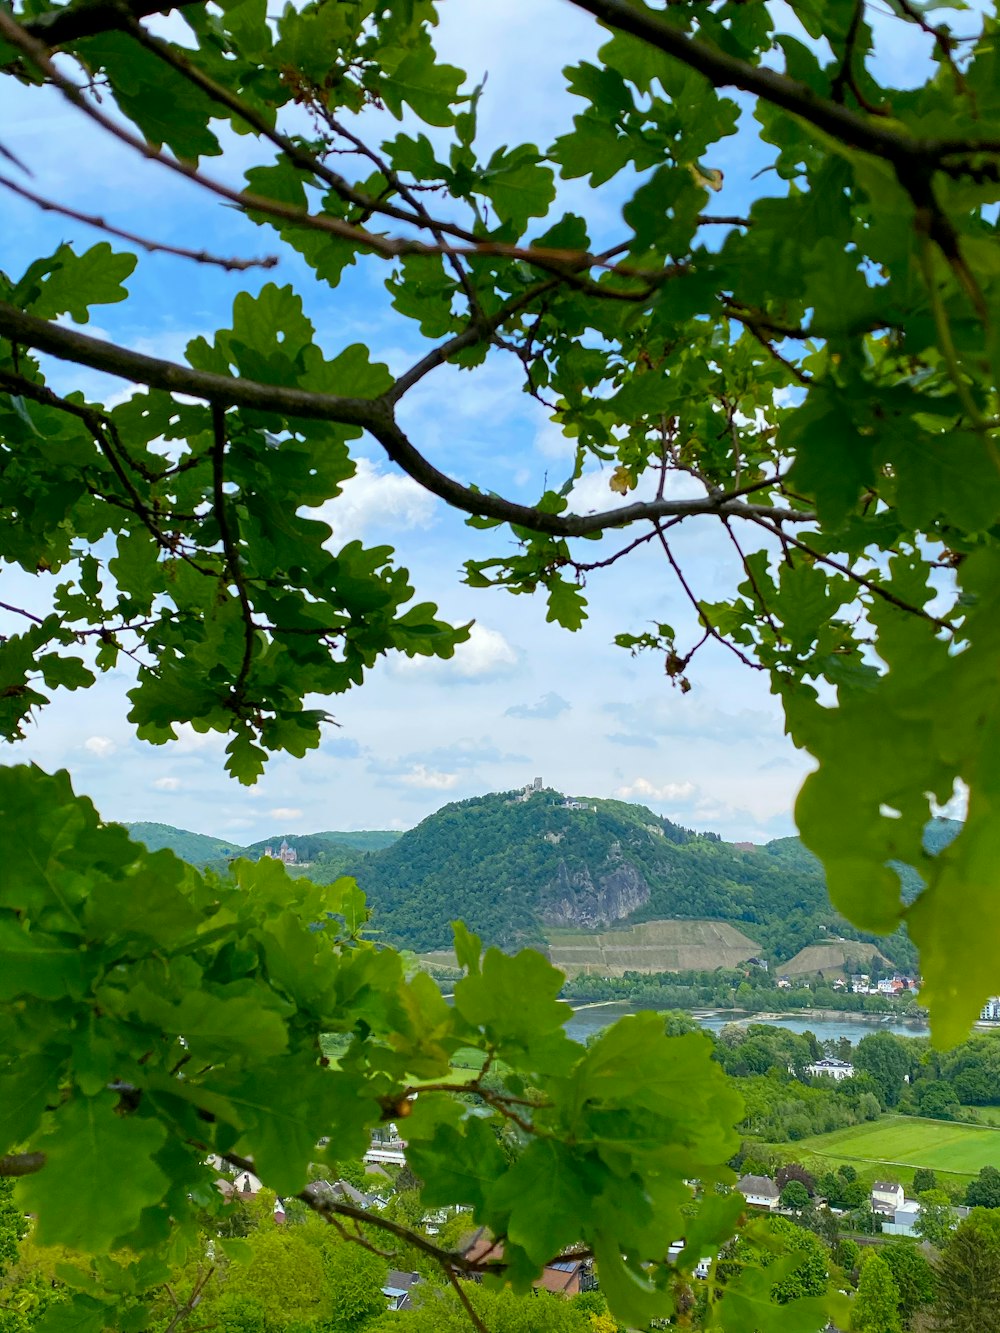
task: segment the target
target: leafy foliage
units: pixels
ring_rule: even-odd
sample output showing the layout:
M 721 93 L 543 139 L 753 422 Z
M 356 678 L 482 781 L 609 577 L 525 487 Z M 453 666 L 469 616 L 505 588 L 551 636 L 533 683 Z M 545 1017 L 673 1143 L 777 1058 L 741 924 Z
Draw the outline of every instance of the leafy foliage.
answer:
M 932 1308 L 933 1325 L 944 1333 L 956 1333 L 969 1328 L 988 1328 L 1000 1318 L 1000 1211 L 976 1209 L 961 1222 L 945 1243 L 939 1260 L 935 1265 L 937 1295 Z
M 711 834 L 695 834 L 637 804 L 594 798 L 581 799 L 582 809 L 566 809 L 559 794 L 547 789 L 519 802 L 512 793 L 482 796 L 447 805 L 386 848 L 347 866 L 367 894 L 378 924 L 393 940 L 421 951 L 445 947 L 450 940 L 449 922 L 458 914 L 481 936 L 504 946 L 543 939 L 549 926 L 607 920 L 611 913 L 639 922 L 669 917 L 721 919 L 732 922 L 780 958 L 788 958 L 828 930 L 836 935 L 857 933 L 830 908 L 820 866 L 807 852 L 783 839 L 747 854 Z M 885 945 L 906 965 L 908 940 Z
M 891 1269 L 882 1256 L 874 1249 L 866 1254 L 862 1264 L 857 1294 L 851 1309 L 851 1329 L 856 1333 L 901 1333 L 901 1323 L 899 1313 L 900 1293 Z
M 129 716 L 141 740 L 164 744 L 183 725 L 228 736 L 228 771 L 252 784 L 273 750 L 300 756 L 320 742 L 328 698 L 359 684 L 385 654 L 450 658 L 470 630 L 443 623 L 387 548 L 344 539 L 335 505 L 365 434 L 422 486 L 500 538 L 467 563 L 467 582 L 546 596 L 548 619 L 575 630 L 586 621 L 586 578 L 645 543 L 659 552 L 701 629 L 688 643 L 667 623 L 622 627 L 622 647 L 662 653 L 666 676 L 686 692 L 695 655 L 711 640 L 768 674 L 792 740 L 816 760 L 796 805 L 803 842 L 820 860 L 835 907 L 862 933 L 891 934 L 904 919 L 918 947 L 938 1044 L 959 1041 L 997 979 L 990 941 L 1000 928 L 996 658 L 1000 643 L 997 199 L 1000 150 L 983 132 L 1000 114 L 995 22 L 975 13 L 968 43 L 905 3 L 882 37 L 857 0 L 792 6 L 808 43 L 765 5 L 572 0 L 608 33 L 597 57 L 565 72 L 579 112 L 551 144 L 477 148 L 478 90 L 435 52 L 433 0 L 265 7 L 203 0 L 176 9 L 184 40 L 156 37 L 147 7 L 29 2 L 0 9 L 0 72 L 67 101 L 93 126 L 261 228 L 327 302 L 348 266 L 383 270 L 394 316 L 428 344 L 398 376 L 359 343 L 326 344 L 292 284 L 246 282 L 226 328 L 203 330 L 173 364 L 79 331 L 96 308 L 141 302 L 134 247 L 239 270 L 253 264 L 129 236 L 95 216 L 69 213 L 116 238 L 79 251 L 65 243 L 0 276 L 0 561 L 46 586 L 0 643 L 0 731 L 15 740 L 56 689 L 83 690 L 127 655 L 136 667 Z M 720 1184 L 742 1108 L 700 1036 L 665 1037 L 659 1019 L 626 1018 L 583 1052 L 565 1037 L 558 974 L 532 951 L 511 959 L 455 927 L 461 971 L 453 1009 L 394 953 L 365 942 L 366 905 L 355 883 L 313 887 L 266 863 L 238 863 L 232 883 L 141 848 L 73 795 L 66 778 L 8 765 L 0 770 L 4 835 L 33 850 L 0 883 L 0 1149 L 38 1148 L 25 1194 L 44 1239 L 127 1251 L 59 1317 L 81 1333 L 127 1323 L 128 1300 L 155 1268 L 157 1244 L 189 1245 L 207 1151 L 249 1160 L 279 1192 L 302 1194 L 320 1136 L 356 1154 L 372 1127 L 409 1109 L 410 1152 L 427 1201 L 462 1201 L 506 1242 L 505 1280 L 524 1293 L 547 1256 L 576 1240 L 593 1249 L 611 1311 L 637 1325 L 677 1309 L 668 1246 L 685 1234 L 680 1275 L 733 1234 L 739 1215 Z M 509 355 L 576 449 L 572 477 L 525 504 L 442 474 L 403 429 L 399 402 L 443 365 L 469 370 Z M 772 1333 L 817 1327 L 827 1315 L 819 1257 L 777 1224 L 737 1243 L 799 1251 L 769 1264 L 738 1260 L 704 1313 L 710 1326 Z M 732 540 L 736 572 L 711 603 L 692 587 L 670 544 L 677 523 L 706 523 Z M 710 214 L 720 144 L 749 127 L 764 183 L 744 218 Z M 926 74 L 888 87 L 879 56 L 900 32 L 922 43 Z M 925 846 L 926 823 L 960 783 L 968 789 L 968 816 L 954 842 Z M 504 1092 L 449 1081 L 449 1059 L 464 1046 L 504 1071 Z M 572 481 L 609 464 L 611 508 L 573 514 Z M 769 876 L 731 871 L 720 912 L 741 920 Z M 124 377 L 136 392 L 101 404 L 70 365 Z M 82 1162 L 102 1196 L 85 1218 L 71 1187 Z M 578 186 L 584 216 L 560 212 L 555 176 Z M 514 901 L 515 937 L 533 939 L 535 903 Z M 943 1328 L 956 1324 L 959 1285 L 942 1275 Z M 231 128 L 247 139 L 236 170 L 211 166 L 232 144 Z M 320 1054 L 324 1032 L 348 1039 L 335 1069 Z M 607 556 L 581 543 L 636 525 Z M 501 1120 L 524 1136 L 509 1159 L 493 1130 Z M 892 1069 L 879 1059 L 870 1070 L 889 1101 Z M 7 176 L 3 187 L 67 211 Z

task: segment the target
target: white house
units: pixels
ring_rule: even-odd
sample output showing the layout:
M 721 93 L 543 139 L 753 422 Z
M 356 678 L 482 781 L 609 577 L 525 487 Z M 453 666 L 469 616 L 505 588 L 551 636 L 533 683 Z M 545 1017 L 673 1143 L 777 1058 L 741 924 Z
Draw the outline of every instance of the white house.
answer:
M 876 1181 L 873 1185 L 871 1192 L 871 1204 L 873 1212 L 886 1216 L 894 1216 L 897 1209 L 903 1209 L 905 1202 L 905 1193 L 902 1185 L 892 1182 L 884 1182 Z
M 395 1123 L 389 1123 L 388 1132 L 373 1132 L 371 1144 L 363 1159 L 366 1165 L 389 1165 L 402 1166 L 406 1164 L 405 1151 L 407 1144 L 399 1135 Z
M 825 1076 L 838 1081 L 854 1076 L 854 1066 L 849 1062 L 833 1058 L 825 1058 L 806 1066 L 806 1072 L 813 1076 Z
M 983 1007 L 980 1016 L 981 1021 L 1000 1021 L 1000 997 L 990 997 Z
M 737 1191 L 743 1194 L 748 1204 L 772 1211 L 778 1206 L 780 1192 L 774 1181 L 767 1177 L 751 1175 L 745 1175 L 740 1178 L 736 1185 Z
M 711 1269 L 712 1260 L 709 1256 L 698 1260 L 693 1275 L 697 1278 L 707 1278 Z M 671 1263 L 676 1261 L 685 1247 L 685 1240 L 672 1242 L 668 1250 L 668 1258 Z
M 404 1166 L 406 1163 L 404 1142 L 397 1140 L 389 1144 L 380 1144 L 373 1142 L 372 1146 L 365 1154 L 363 1160 L 366 1164 Z

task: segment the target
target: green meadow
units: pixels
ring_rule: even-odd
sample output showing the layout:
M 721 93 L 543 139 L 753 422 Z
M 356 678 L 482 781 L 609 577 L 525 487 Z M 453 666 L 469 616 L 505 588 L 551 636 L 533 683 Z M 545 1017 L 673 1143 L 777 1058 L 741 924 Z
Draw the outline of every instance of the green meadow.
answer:
M 1000 1129 L 904 1116 L 884 1116 L 877 1121 L 802 1139 L 796 1145 L 797 1154 L 812 1159 L 812 1165 L 821 1170 L 844 1163 L 860 1166 L 889 1166 L 903 1168 L 929 1167 L 937 1171 L 962 1175 L 976 1175 L 984 1165 L 1000 1165 Z

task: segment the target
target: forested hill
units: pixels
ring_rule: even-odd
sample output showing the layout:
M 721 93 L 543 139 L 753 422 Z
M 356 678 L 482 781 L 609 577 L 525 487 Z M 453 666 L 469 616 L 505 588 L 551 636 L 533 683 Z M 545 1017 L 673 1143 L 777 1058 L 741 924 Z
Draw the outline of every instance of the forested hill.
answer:
M 621 920 L 636 922 L 673 917 L 713 918 L 734 922 L 776 959 L 785 959 L 827 935 L 866 939 L 832 911 L 819 865 L 796 838 L 781 839 L 748 851 L 724 842 L 716 834 L 691 832 L 641 806 L 613 800 L 579 799 L 583 808 L 567 808 L 561 795 L 548 789 L 519 802 L 514 793 L 484 796 L 444 807 L 387 848 L 351 866 L 375 911 L 375 924 L 390 939 L 421 951 L 449 945 L 449 922 L 458 916 L 486 939 L 505 946 L 542 940 L 552 926 L 600 927 Z M 883 943 L 883 951 L 902 966 L 914 965 L 914 950 L 904 935 Z
M 329 859 L 352 860 L 365 852 L 387 847 L 401 835 L 395 830 L 331 831 L 310 834 L 281 834 L 249 845 L 245 845 L 159 823 L 141 822 L 125 825 L 131 836 L 153 850 L 168 848 L 195 866 L 218 865 L 236 857 L 259 858 L 268 847 L 276 848 L 285 840 L 295 851 L 299 861 L 324 863 Z
M 518 793 L 493 794 L 447 805 L 408 832 L 327 833 L 287 836 L 311 878 L 324 883 L 344 873 L 355 875 L 374 911 L 373 926 L 384 938 L 422 952 L 451 944 L 450 922 L 458 917 L 488 942 L 507 947 L 544 941 L 554 927 L 601 928 L 620 922 L 635 923 L 666 918 L 703 918 L 732 922 L 777 961 L 789 959 L 803 947 L 834 937 L 865 939 L 831 909 L 819 864 L 796 838 L 780 839 L 749 849 L 724 842 L 714 833 L 693 833 L 639 805 L 584 797 L 569 805 L 561 794 L 544 789 L 523 800 Z M 223 869 L 228 856 L 257 856 L 281 838 L 242 848 L 200 835 L 148 824 L 131 826 L 132 833 L 151 846 L 170 846 L 186 859 Z M 902 968 L 916 965 L 910 940 L 900 933 L 879 944 L 883 952 Z M 940 851 L 960 825 L 941 819 L 928 827 L 928 851 Z M 920 879 L 910 870 L 903 877 L 907 898 L 919 890 Z

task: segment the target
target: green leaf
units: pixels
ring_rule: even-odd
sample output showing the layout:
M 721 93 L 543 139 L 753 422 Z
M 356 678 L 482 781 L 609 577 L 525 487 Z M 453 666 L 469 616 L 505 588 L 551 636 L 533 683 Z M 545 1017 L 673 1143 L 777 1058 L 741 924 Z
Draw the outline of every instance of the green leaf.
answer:
M 38 931 L 30 931 L 9 915 L 3 914 L 0 918 L 0 999 L 7 1001 L 30 997 L 52 1000 L 65 996 L 80 997 L 86 988 L 85 959 L 80 955 L 76 940 L 65 942 L 54 936 Z
M 166 1128 L 155 1121 L 116 1114 L 116 1097 L 104 1091 L 95 1098 L 74 1096 L 51 1117 L 48 1132 L 33 1145 L 47 1154 L 46 1167 L 23 1182 L 22 1191 L 25 1207 L 38 1215 L 37 1235 L 40 1245 L 67 1245 L 87 1253 L 106 1252 L 117 1238 L 135 1226 L 143 1209 L 163 1198 L 170 1182 L 151 1158 L 166 1139 Z M 82 1194 L 75 1186 L 82 1178 L 88 1181 L 88 1190 Z
M 512 1242 L 522 1248 L 535 1264 L 542 1265 L 572 1243 L 579 1233 L 580 1220 L 590 1212 L 591 1194 L 579 1157 L 563 1145 L 547 1140 L 532 1141 L 490 1195 L 490 1206 L 509 1217 L 505 1232 Z
M 41 1122 L 46 1106 L 57 1087 L 60 1075 L 60 1061 L 51 1049 L 33 1054 L 21 1054 L 13 1064 L 0 1071 L 0 1156 L 27 1141 Z
M 122 284 L 135 268 L 136 256 L 128 253 L 115 253 L 107 242 L 100 242 L 78 256 L 69 244 L 62 244 L 50 259 L 38 261 L 28 269 L 15 288 L 12 301 L 41 318 L 52 319 L 67 313 L 76 323 L 87 323 L 90 305 L 118 303 L 126 299 L 129 294 Z
M 561 578 L 553 578 L 548 581 L 548 610 L 546 616 L 546 621 L 558 623 L 568 630 L 579 630 L 587 616 L 585 597 L 577 586 Z

